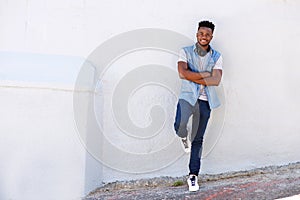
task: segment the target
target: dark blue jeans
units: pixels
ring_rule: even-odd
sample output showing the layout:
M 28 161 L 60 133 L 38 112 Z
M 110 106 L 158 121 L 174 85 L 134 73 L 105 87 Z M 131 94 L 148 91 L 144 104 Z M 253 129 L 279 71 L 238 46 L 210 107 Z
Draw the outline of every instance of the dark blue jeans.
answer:
M 191 142 L 192 142 L 190 158 L 189 165 L 189 170 L 190 170 L 189 174 L 193 174 L 198 175 L 200 170 L 201 160 L 202 149 L 203 139 L 208 122 L 210 116 L 211 110 L 207 101 L 199 100 L 199 98 L 194 106 L 193 106 L 183 99 L 179 99 L 177 106 L 175 121 L 174 126 L 176 133 L 179 137 L 187 137 L 188 133 L 187 128 L 187 124 L 189 119 L 193 114 L 192 123 Z

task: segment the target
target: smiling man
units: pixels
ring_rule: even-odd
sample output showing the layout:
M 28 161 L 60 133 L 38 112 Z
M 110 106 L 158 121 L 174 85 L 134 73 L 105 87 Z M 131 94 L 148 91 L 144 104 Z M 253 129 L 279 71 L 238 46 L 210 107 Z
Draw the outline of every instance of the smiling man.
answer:
M 190 152 L 189 171 L 189 177 L 187 181 L 189 187 L 189 191 L 199 191 L 198 178 L 200 168 L 202 149 L 203 138 L 210 116 L 211 110 L 221 105 L 220 104 L 215 88 L 220 83 L 222 76 L 222 57 L 220 53 L 213 49 L 210 45 L 215 27 L 213 23 L 208 21 L 201 21 L 198 26 L 198 30 L 196 35 L 197 43 L 191 46 L 185 47 L 180 50 L 178 64 L 178 70 L 179 76 L 182 80 L 181 89 L 177 106 L 176 116 L 174 126 L 176 133 L 181 139 L 185 151 Z M 187 126 L 190 116 L 193 116 L 192 121 L 192 129 L 190 134 L 188 130 Z

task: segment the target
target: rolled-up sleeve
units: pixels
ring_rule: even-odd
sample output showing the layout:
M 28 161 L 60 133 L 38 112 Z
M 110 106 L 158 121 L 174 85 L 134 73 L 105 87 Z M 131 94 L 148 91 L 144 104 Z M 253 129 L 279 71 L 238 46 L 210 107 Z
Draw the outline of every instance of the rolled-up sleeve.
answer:
M 222 70 L 223 68 L 223 60 L 222 56 L 220 56 L 215 65 L 213 69 L 218 69 Z
M 184 50 L 185 49 L 181 49 L 179 52 L 178 62 L 187 62 L 187 58 L 186 53 Z

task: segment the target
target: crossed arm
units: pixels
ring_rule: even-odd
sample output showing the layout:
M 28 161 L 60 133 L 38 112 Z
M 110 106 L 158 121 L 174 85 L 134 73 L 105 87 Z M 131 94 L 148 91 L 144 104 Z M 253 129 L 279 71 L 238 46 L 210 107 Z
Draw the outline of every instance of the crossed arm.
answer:
M 210 72 L 192 72 L 192 71 L 188 69 L 188 66 L 186 62 L 180 61 L 178 63 L 178 70 L 179 76 L 181 79 L 185 79 L 196 83 L 199 84 L 207 86 L 218 86 L 221 80 L 222 76 L 222 70 L 218 69 L 213 69 L 212 73 Z

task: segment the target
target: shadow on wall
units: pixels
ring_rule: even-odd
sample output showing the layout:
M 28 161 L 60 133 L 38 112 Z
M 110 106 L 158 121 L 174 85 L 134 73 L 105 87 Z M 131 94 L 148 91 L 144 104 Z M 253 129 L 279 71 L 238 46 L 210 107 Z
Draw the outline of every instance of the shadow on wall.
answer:
M 0 52 L 0 64 L 1 68 L 0 77 L 0 84 L 1 96 L 0 100 L 1 110 L 4 115 L 0 116 L 2 124 L 0 128 L 0 132 L 5 134 L 0 134 L 1 148 L 0 155 L 2 162 L 1 166 L 0 191 L 0 199 L 57 199 L 58 197 L 64 199 L 73 199 L 85 195 L 84 191 L 84 187 L 89 187 L 90 190 L 98 186 L 102 181 L 101 168 L 93 162 L 83 147 L 78 138 L 75 127 L 72 103 L 74 84 L 79 71 L 85 59 L 77 57 L 9 52 Z M 88 81 L 93 80 L 93 78 L 89 78 Z M 93 170 L 97 166 L 97 170 Z
M 177 53 L 181 47 L 193 44 L 192 40 L 178 33 L 160 29 L 140 29 L 121 34 L 105 42 L 93 51 L 82 66 L 76 81 L 74 97 L 74 114 L 78 132 L 87 151 L 86 162 L 86 173 L 85 193 L 89 192 L 96 184 L 100 186 L 100 180 L 107 182 L 115 180 L 117 174 L 122 175 L 117 180 L 128 179 L 135 179 L 139 177 L 146 177 L 166 175 L 162 170 L 169 167 L 176 162 L 183 156 L 188 156 L 182 151 L 180 143 L 173 130 L 175 111 L 180 85 L 180 80 L 177 73 Z M 222 131 L 225 113 L 225 105 L 214 113 L 208 128 L 211 133 L 206 139 L 207 144 L 204 150 L 204 156 L 207 156 L 214 147 Z M 218 91 L 221 95 L 221 101 L 225 102 L 223 87 L 219 87 Z M 181 174 L 185 173 L 184 167 Z M 142 35 L 144 37 L 137 40 Z

